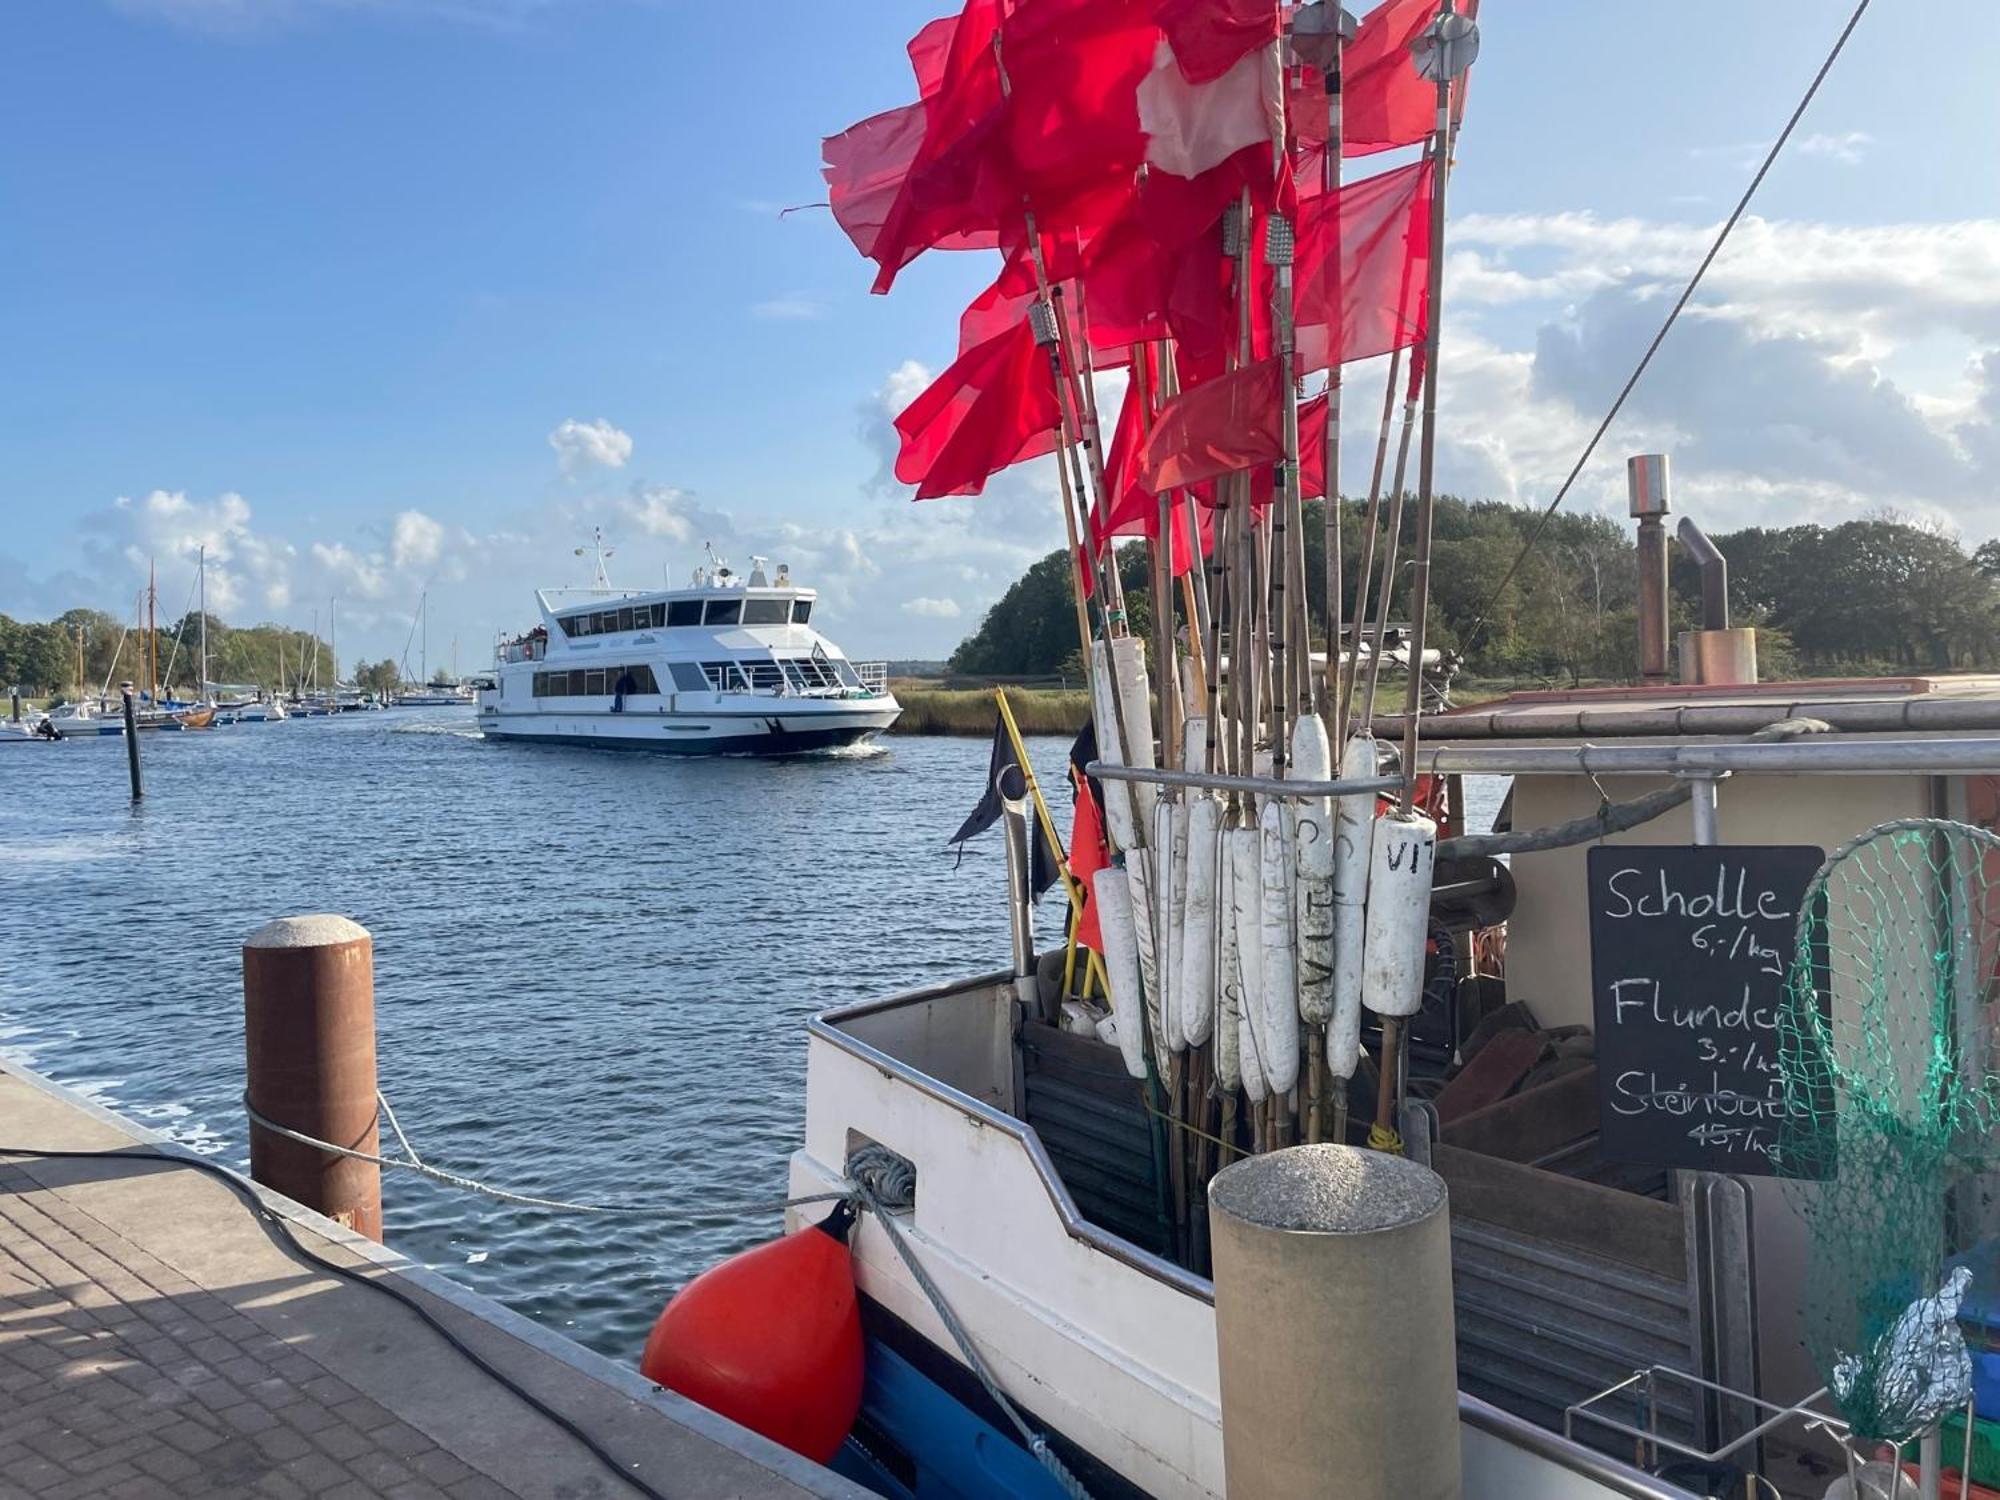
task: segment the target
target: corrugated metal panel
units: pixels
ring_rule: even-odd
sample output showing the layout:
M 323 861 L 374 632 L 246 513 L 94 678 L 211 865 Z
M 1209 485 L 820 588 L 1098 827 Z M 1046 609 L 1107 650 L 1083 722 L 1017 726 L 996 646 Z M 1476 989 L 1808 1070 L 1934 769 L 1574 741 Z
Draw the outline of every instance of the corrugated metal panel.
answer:
M 1461 1387 L 1536 1424 L 1560 1430 L 1564 1409 L 1652 1364 L 1694 1372 L 1698 1350 L 1689 1289 L 1685 1283 L 1477 1221 L 1457 1220 L 1453 1223 L 1455 1305 Z M 1699 1424 L 1687 1393 L 1662 1391 L 1659 1429 L 1668 1437 L 1696 1438 Z M 1580 1427 L 1577 1436 L 1613 1452 L 1623 1446 L 1601 1431 Z M 1635 1408 L 1611 1414 L 1635 1420 Z
M 1161 1218 L 1161 1191 L 1155 1168 L 1151 1123 L 1140 1101 L 1137 1085 L 1125 1074 L 1117 1053 L 1032 1023 L 1024 1027 L 1021 1047 L 1026 1122 L 1033 1127 L 1084 1217 L 1154 1253 L 1171 1254 L 1171 1231 Z

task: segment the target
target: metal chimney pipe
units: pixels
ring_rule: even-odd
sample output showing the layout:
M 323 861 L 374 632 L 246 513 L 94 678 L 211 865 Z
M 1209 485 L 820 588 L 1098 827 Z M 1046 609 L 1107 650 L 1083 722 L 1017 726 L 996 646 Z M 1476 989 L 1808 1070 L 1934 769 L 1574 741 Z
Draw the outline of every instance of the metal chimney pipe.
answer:
M 1666 454 L 1645 454 L 1628 458 L 1628 487 L 1629 515 L 1638 519 L 1637 552 L 1639 587 L 1638 619 L 1641 678 L 1646 684 L 1663 684 L 1670 681 L 1669 644 L 1668 543 L 1663 520 L 1668 511 L 1669 468 Z
M 1730 628 L 1730 613 L 1727 585 L 1727 561 L 1713 543 L 1690 517 L 1683 517 L 1676 531 L 1681 545 L 1700 568 L 1702 587 L 1702 629 L 1707 630 L 1722 630 Z

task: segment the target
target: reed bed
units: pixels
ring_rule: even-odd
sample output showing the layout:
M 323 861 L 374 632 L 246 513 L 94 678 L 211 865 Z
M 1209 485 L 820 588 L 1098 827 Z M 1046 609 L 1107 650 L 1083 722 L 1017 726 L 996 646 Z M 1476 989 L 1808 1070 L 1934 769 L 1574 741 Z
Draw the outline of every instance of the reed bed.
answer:
M 992 689 L 952 690 L 927 687 L 918 682 L 899 680 L 890 685 L 903 710 L 890 733 L 983 736 L 992 734 L 997 714 Z M 1089 695 L 1081 690 L 1046 690 L 1010 688 L 1005 692 L 1021 733 L 1075 735 L 1089 718 Z

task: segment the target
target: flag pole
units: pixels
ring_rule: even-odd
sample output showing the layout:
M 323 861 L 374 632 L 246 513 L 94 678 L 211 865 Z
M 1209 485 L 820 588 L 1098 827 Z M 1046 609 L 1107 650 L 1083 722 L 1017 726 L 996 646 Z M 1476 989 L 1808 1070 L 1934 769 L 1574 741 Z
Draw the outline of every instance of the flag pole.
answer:
M 1338 767 L 1345 744 L 1350 706 L 1349 695 L 1341 691 L 1340 638 L 1344 613 L 1343 584 L 1344 564 L 1340 488 L 1343 352 L 1338 339 L 1329 359 L 1323 485 L 1325 537 L 1327 652 L 1323 697 L 1328 704 L 1333 762 Z M 1343 103 L 1343 61 L 1345 44 L 1356 32 L 1355 18 L 1336 2 L 1331 57 L 1323 78 L 1327 104 L 1327 134 L 1322 163 L 1322 190 L 1332 199 L 1333 245 L 1330 267 L 1333 279 L 1332 314 L 1336 331 L 1344 326 L 1344 245 L 1338 199 L 1342 183 L 1344 138 Z
M 1439 16 L 1425 34 L 1416 53 L 1420 73 L 1437 85 L 1423 382 L 1423 411 L 1419 455 L 1417 509 L 1412 556 L 1411 625 L 1406 668 L 1405 730 L 1402 751 L 1401 814 L 1410 815 L 1415 807 L 1423 665 L 1427 628 L 1434 513 L 1438 362 L 1441 333 L 1445 192 L 1448 179 L 1452 81 L 1470 65 L 1477 50 L 1477 25 L 1454 11 L 1454 0 L 1441 0 Z M 1404 1027 L 1399 1017 L 1383 1016 L 1376 1119 L 1370 1142 L 1400 1152 L 1402 1146 L 1397 1120 Z
M 1406 495 L 1405 483 L 1406 465 L 1415 418 L 1418 388 L 1422 375 L 1422 349 L 1412 361 L 1411 375 L 1406 394 L 1383 542 L 1383 557 L 1376 613 L 1372 628 L 1366 682 L 1362 696 L 1360 726 L 1363 731 L 1372 730 L 1382 653 L 1393 592 Z
M 1362 526 L 1361 544 L 1351 630 L 1351 652 L 1337 690 L 1342 704 L 1350 708 L 1360 676 L 1360 649 L 1367 620 L 1380 519 L 1381 486 L 1393 421 L 1396 388 L 1401 371 L 1401 346 L 1391 351 L 1380 424 Z

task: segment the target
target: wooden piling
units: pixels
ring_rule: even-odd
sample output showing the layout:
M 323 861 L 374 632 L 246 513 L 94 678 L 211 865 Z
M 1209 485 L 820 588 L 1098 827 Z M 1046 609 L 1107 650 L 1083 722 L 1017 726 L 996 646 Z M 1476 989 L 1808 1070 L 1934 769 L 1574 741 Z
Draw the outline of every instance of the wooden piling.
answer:
M 144 796 L 134 690 L 130 682 L 121 684 L 123 720 L 128 758 L 131 799 L 136 802 Z
M 310 915 L 274 920 L 252 934 L 243 947 L 246 1046 L 253 1179 L 379 1242 L 382 1234 L 380 1167 L 286 1138 L 258 1124 L 256 1115 L 307 1136 L 379 1155 L 371 935 L 363 927 L 339 915 Z

